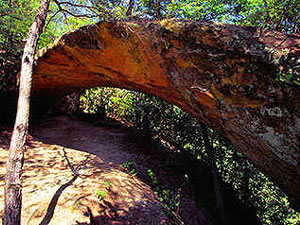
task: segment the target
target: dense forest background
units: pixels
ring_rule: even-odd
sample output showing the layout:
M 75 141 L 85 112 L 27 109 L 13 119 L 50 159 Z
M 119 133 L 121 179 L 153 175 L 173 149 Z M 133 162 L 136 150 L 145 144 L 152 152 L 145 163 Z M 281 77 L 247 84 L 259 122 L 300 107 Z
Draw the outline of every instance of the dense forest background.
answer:
M 210 167 L 218 186 L 224 186 L 235 191 L 236 197 L 254 210 L 262 224 L 300 224 L 300 214 L 291 208 L 287 197 L 279 188 L 260 172 L 248 161 L 226 140 L 211 128 L 207 127 L 178 108 L 165 102 L 158 98 L 133 91 L 117 89 L 96 87 L 72 95 L 66 104 L 69 112 L 76 115 L 89 114 L 100 116 L 107 116 L 121 121 L 128 126 L 132 126 L 141 131 L 145 136 L 153 138 L 154 143 L 160 145 L 167 151 L 181 153 Z M 176 1 L 172 0 L 132 0 L 128 1 L 116 0 L 105 1 L 97 0 L 59 1 L 55 0 L 51 2 L 50 13 L 47 19 L 46 26 L 39 43 L 39 48 L 47 47 L 63 34 L 84 25 L 95 23 L 104 20 L 149 20 L 169 18 L 177 18 L 226 23 L 259 27 L 263 29 L 280 31 L 286 34 L 299 33 L 300 19 L 299 7 L 300 3 L 296 0 L 213 0 L 209 1 L 197 0 Z M 39 0 L 11 0 L 0 2 L 0 46 L 0 91 L 14 91 L 17 87 L 17 74 L 20 69 L 20 61 L 28 28 L 31 24 L 39 4 Z M 158 186 L 157 193 L 163 203 L 169 211 L 175 210 L 179 203 L 177 198 L 178 190 L 167 191 Z M 300 78 L 283 73 L 277 78 L 288 85 L 300 85 Z M 212 198 L 212 204 L 221 207 L 217 196 Z M 131 162 L 126 165 L 130 170 L 134 169 L 137 162 Z M 155 172 L 149 171 L 149 175 L 155 184 Z M 187 176 L 186 182 L 193 178 Z

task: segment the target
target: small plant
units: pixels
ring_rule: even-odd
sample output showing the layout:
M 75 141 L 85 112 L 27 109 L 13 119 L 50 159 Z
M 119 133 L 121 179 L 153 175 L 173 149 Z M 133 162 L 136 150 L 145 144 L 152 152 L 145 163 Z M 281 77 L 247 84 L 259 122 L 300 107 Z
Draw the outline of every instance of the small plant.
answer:
M 133 176 L 137 175 L 137 172 L 134 168 L 130 170 L 129 173 Z
M 154 173 L 151 169 L 147 169 L 148 175 L 152 181 L 152 184 L 156 187 L 154 188 L 155 192 L 155 193 L 161 203 L 162 204 L 164 213 L 167 217 L 171 218 L 175 217 L 174 216 L 173 212 L 177 212 L 180 202 L 180 189 L 176 191 L 170 190 L 172 189 L 167 189 L 159 184 L 159 183 Z
M 155 193 L 158 197 L 158 200 L 161 202 L 163 209 L 164 214 L 168 217 L 174 219 L 174 213 L 177 213 L 179 209 L 180 199 L 180 190 L 175 191 L 168 189 L 164 189 L 164 188 L 159 186 L 158 188 L 157 186 Z
M 121 166 L 125 168 L 129 173 L 129 174 L 133 176 L 137 175 L 138 172 L 137 171 L 134 167 L 133 162 L 133 161 L 129 160 L 130 161 L 127 161 L 121 164 Z
M 129 160 L 125 162 L 120 165 L 122 166 L 127 169 L 128 169 L 133 166 L 133 161 Z
M 152 183 L 156 185 L 158 182 L 155 175 L 151 169 L 148 169 L 147 171 L 150 178 L 151 178 L 152 182 Z
M 102 201 L 107 195 L 105 192 L 98 189 L 96 192 L 96 196 L 99 201 Z
M 108 189 L 109 189 L 111 185 L 111 181 L 105 181 L 105 188 Z
M 74 205 L 71 206 L 71 212 L 75 212 L 73 211 L 78 208 L 80 205 L 80 203 L 79 202 L 75 202 Z

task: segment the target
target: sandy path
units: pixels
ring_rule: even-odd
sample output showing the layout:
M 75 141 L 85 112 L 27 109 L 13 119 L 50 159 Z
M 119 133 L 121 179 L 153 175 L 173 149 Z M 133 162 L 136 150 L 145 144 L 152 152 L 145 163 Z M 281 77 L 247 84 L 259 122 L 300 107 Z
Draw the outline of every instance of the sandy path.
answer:
M 120 164 L 130 159 L 136 159 L 147 160 L 150 156 L 135 153 L 140 147 L 126 129 L 95 126 L 66 116 L 61 116 L 45 120 L 33 129 L 32 134 L 40 139 L 30 137 L 26 154 L 24 180 L 22 219 L 22 224 L 39 224 L 45 216 L 46 211 L 51 218 L 51 210 L 47 209 L 51 200 L 54 196 L 59 197 L 50 224 L 89 224 L 91 219 L 89 211 L 93 212 L 92 220 L 98 224 L 166 224 L 167 219 L 163 214 L 159 203 L 150 187 L 135 177 L 133 177 L 122 171 Z M 2 130 L 0 144 L 0 210 L 3 211 L 3 191 L 5 168 L 5 163 L 10 133 Z M 79 172 L 79 176 L 75 179 L 68 165 L 66 157 Z M 104 194 L 103 200 L 99 201 L 97 194 Z

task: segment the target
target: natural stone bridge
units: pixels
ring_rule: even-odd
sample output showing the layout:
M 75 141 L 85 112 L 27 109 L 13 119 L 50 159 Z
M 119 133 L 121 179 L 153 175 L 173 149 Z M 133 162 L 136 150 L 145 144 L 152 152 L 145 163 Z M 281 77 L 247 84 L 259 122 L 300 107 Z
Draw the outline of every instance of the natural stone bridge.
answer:
M 95 25 L 86 26 L 65 35 L 52 46 L 39 53 L 33 79 L 33 91 L 35 96 L 58 97 L 87 88 L 98 86 L 120 87 L 139 91 L 157 96 L 179 107 L 213 128 L 229 139 L 256 167 L 266 174 L 274 181 L 292 198 L 295 207 L 300 206 L 300 172 L 299 168 L 300 130 L 299 108 L 300 102 L 299 86 L 278 81 L 279 73 L 293 77 L 299 76 L 299 57 L 300 35 L 286 36 L 280 33 L 263 31 L 252 27 L 239 27 L 232 25 L 176 20 L 164 20 L 159 22 L 102 22 Z

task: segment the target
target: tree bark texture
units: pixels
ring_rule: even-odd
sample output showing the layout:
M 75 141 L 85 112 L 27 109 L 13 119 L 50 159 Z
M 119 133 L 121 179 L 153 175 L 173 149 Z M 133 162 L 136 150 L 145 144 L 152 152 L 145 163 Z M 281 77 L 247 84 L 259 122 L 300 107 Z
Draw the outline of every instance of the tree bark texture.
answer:
M 173 19 L 147 22 L 143 21 L 127 22 L 101 22 L 95 25 L 86 26 L 64 36 L 50 47 L 39 52 L 33 80 L 33 88 L 36 95 L 61 96 L 87 88 L 98 86 L 120 87 L 139 91 L 160 97 L 166 101 L 179 107 L 228 138 L 238 150 L 242 152 L 256 167 L 267 175 L 274 181 L 289 195 L 295 206 L 300 205 L 300 180 L 299 161 L 300 137 L 299 86 L 280 82 L 278 78 L 279 74 L 299 76 L 299 57 L 300 35 L 287 35 L 277 32 L 266 31 L 251 27 L 242 27 L 225 24 Z
M 32 76 L 34 56 L 38 40 L 43 28 L 47 14 L 50 0 L 42 0 L 34 21 L 29 30 L 22 59 L 22 64 L 20 80 L 20 84 L 18 104 L 16 119 L 13 133 L 10 145 L 6 168 L 5 187 L 5 207 L 3 215 L 3 225 L 19 225 L 21 220 L 22 196 L 22 184 L 21 179 L 23 166 L 25 145 L 28 127 L 29 109 Z
M 207 153 L 212 169 L 213 182 L 217 208 L 219 215 L 219 220 L 218 224 L 222 225 L 226 225 L 227 224 L 226 217 L 226 213 L 224 205 L 223 197 L 220 185 L 218 174 L 218 169 L 217 169 L 215 153 L 212 143 L 208 136 L 208 131 L 207 127 L 203 124 L 201 126 L 202 130 L 202 134 L 204 143 L 205 149 Z
M 134 0 L 130 0 L 128 6 L 128 8 L 126 12 L 126 16 L 130 17 L 131 15 L 132 17 L 134 5 L 135 0 L 134 2 Z

